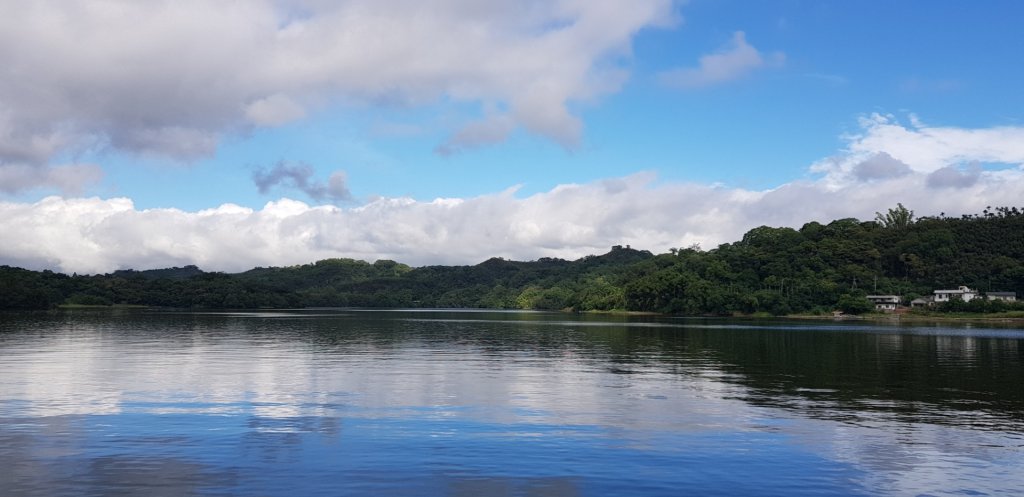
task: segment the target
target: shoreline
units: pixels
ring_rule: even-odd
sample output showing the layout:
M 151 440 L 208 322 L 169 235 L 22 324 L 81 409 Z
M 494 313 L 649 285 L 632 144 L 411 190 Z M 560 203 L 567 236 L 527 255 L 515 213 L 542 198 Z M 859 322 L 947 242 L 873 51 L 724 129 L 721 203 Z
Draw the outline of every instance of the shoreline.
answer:
M 829 316 L 801 315 L 795 315 L 779 316 L 784 319 L 817 320 L 834 320 L 838 321 L 849 320 L 853 321 L 857 320 L 877 322 L 993 322 L 1024 323 L 1024 316 L 1016 315 L 985 314 L 971 315 L 935 315 L 905 314 L 868 314 L 866 315 L 847 315 L 835 317 Z
M 620 316 L 650 316 L 698 318 L 814 320 L 823 321 L 859 321 L 882 322 L 945 322 L 1024 323 L 1024 315 L 1018 312 L 1003 314 L 985 314 L 971 315 L 957 314 L 951 315 L 896 313 L 883 314 L 877 313 L 838 316 L 805 314 L 791 314 L 779 316 L 756 314 L 741 314 L 726 316 L 696 315 L 680 315 L 643 311 L 609 310 L 598 310 L 576 311 L 566 309 L 561 312 L 585 315 Z M 63 304 L 56 307 L 55 310 L 92 310 L 158 309 L 154 306 L 118 304 L 108 305 Z M 225 311 L 245 310 L 250 311 L 272 311 L 278 309 L 268 308 L 260 309 L 217 309 Z M 489 310 L 506 311 L 510 309 L 473 309 L 484 311 Z M 392 308 L 368 308 L 371 309 L 388 310 Z M 199 311 L 210 309 L 185 309 Z

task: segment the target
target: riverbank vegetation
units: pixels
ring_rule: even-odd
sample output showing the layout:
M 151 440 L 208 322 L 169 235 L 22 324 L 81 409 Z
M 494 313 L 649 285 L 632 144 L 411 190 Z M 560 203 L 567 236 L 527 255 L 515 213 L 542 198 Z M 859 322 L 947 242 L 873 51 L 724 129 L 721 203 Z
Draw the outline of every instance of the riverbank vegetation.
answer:
M 866 294 L 899 294 L 906 301 L 931 294 L 934 289 L 964 285 L 983 291 L 1024 293 L 1024 212 L 1016 208 L 987 209 L 977 216 L 913 218 L 913 213 L 900 205 L 870 221 L 842 219 L 825 224 L 810 221 L 799 229 L 762 226 L 749 231 L 738 241 L 707 250 L 694 246 L 657 254 L 618 245 L 606 254 L 589 256 L 573 261 L 548 258 L 525 262 L 493 258 L 473 266 L 429 266 L 416 268 L 385 259 L 372 263 L 349 259 L 330 259 L 300 266 L 259 268 L 236 274 L 203 271 L 195 266 L 145 271 L 124 270 L 102 275 L 72 275 L 0 266 L 0 309 L 41 309 L 64 305 L 136 305 L 185 308 L 407 307 L 442 308 L 569 309 L 577 311 L 629 311 L 698 315 L 773 314 L 826 314 L 837 309 L 856 314 L 871 310 Z M 1022 303 L 980 300 L 935 306 L 928 312 L 979 313 L 1023 311 Z

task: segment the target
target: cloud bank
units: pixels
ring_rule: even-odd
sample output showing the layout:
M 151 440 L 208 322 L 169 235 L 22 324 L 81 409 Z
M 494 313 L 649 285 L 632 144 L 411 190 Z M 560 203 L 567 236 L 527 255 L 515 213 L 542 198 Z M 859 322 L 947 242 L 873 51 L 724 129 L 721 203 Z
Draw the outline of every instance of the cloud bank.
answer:
M 823 181 L 794 182 L 772 190 L 754 191 L 695 184 L 659 184 L 651 173 L 559 187 L 520 199 L 513 190 L 466 199 L 438 199 L 427 202 L 404 198 L 383 198 L 359 207 L 312 206 L 284 198 L 256 210 L 229 204 L 195 213 L 171 209 L 137 210 L 129 199 L 50 197 L 35 203 L 0 203 L 0 228 L 6 239 L 0 250 L 0 263 L 37 269 L 50 268 L 65 272 L 94 273 L 124 268 L 144 269 L 196 264 L 207 270 L 240 271 L 255 267 L 299 264 L 332 257 L 349 257 L 366 260 L 392 259 L 416 265 L 439 264 L 475 264 L 493 256 L 522 260 L 550 257 L 574 258 L 606 252 L 611 245 L 626 244 L 659 252 L 696 243 L 708 248 L 739 239 L 746 230 L 761 225 L 798 227 L 808 221 L 826 222 L 843 216 L 871 220 L 874 212 L 902 203 L 920 213 L 980 212 L 986 205 L 1018 205 L 1024 196 L 1024 172 L 1019 170 L 980 171 L 971 185 L 958 185 L 956 198 L 935 193 L 951 185 L 935 185 L 928 174 L 917 173 L 856 183 L 837 189 Z
M 78 2 L 0 0 L 0 68 L 0 171 L 9 190 L 51 185 L 72 193 L 96 180 L 96 174 L 83 174 L 84 166 L 52 167 L 56 159 L 85 151 L 108 150 L 188 161 L 210 156 L 225 136 L 260 127 L 282 125 L 329 106 L 360 105 L 414 106 L 439 102 L 469 103 L 496 110 L 452 134 L 438 149 L 447 153 L 501 140 L 518 127 L 573 148 L 580 138 L 582 123 L 569 109 L 570 102 L 588 100 L 617 90 L 625 79 L 625 64 L 633 36 L 644 27 L 670 25 L 675 19 L 671 0 L 529 0 L 512 3 L 500 0 L 414 2 L 406 0 L 350 0 L 331 2 L 308 0 L 255 0 L 240 2 L 181 0 Z

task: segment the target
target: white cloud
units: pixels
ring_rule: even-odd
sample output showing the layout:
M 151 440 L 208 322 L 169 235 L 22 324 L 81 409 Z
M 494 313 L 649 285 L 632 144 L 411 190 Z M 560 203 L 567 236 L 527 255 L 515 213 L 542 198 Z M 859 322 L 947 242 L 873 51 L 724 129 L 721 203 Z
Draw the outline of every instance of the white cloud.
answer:
M 784 64 L 785 56 L 780 52 L 775 52 L 766 57 L 754 47 L 747 43 L 744 32 L 738 30 L 733 36 L 731 42 L 714 53 L 705 55 L 700 58 L 698 67 L 692 68 L 678 68 L 663 72 L 658 76 L 662 83 L 674 87 L 685 89 L 702 88 L 742 78 L 757 69 L 770 66 L 778 66 Z
M 224 136 L 254 127 L 280 125 L 329 106 L 350 104 L 407 106 L 445 102 L 498 106 L 508 111 L 502 128 L 521 127 L 571 147 L 579 141 L 582 125 L 567 105 L 616 91 L 625 79 L 622 60 L 629 53 L 632 37 L 644 27 L 669 25 L 674 19 L 672 0 L 527 0 L 523 2 L 444 0 L 423 3 L 404 0 L 352 0 L 332 2 L 305 0 L 256 0 L 230 3 L 215 0 L 97 1 L 77 2 L 0 0 L 0 63 L 5 75 L 0 81 L 0 164 L 21 163 L 44 170 L 57 154 L 109 148 L 128 153 L 152 154 L 187 161 L 211 155 Z M 450 149 L 502 139 L 502 133 L 481 134 L 478 124 L 470 124 L 466 131 L 455 131 Z
M 106 272 L 120 268 L 142 269 L 194 264 L 208 270 L 239 271 L 259 266 L 300 264 L 331 257 L 349 257 L 371 261 L 384 257 L 412 264 L 473 264 L 494 256 L 525 260 L 547 257 L 574 258 L 607 251 L 611 245 L 626 244 L 658 252 L 699 242 L 705 249 L 739 239 L 745 231 L 760 225 L 798 227 L 811 220 L 826 222 L 843 217 L 873 218 L 874 213 L 901 202 L 921 215 L 975 213 L 990 205 L 1017 205 L 1024 196 L 1024 171 L 979 171 L 972 184 L 959 184 L 956 202 L 929 190 L 929 174 L 913 173 L 837 186 L 823 180 L 790 183 L 771 190 L 755 191 L 696 184 L 658 183 L 650 173 L 583 184 L 562 185 L 546 192 L 518 199 L 514 189 L 473 198 L 418 201 L 407 198 L 383 198 L 358 207 L 313 206 L 285 198 L 255 210 L 233 205 L 195 212 L 167 209 L 137 210 L 129 199 L 65 199 L 50 197 L 36 203 L 0 203 L 0 231 L 6 236 L 0 249 L 0 263 L 83 273 Z
M 837 186 L 860 179 L 863 163 L 881 154 L 908 167 L 913 171 L 927 174 L 951 167 L 956 168 L 974 163 L 1019 167 L 1024 165 L 1024 127 L 1007 126 L 983 128 L 937 127 L 924 124 L 915 116 L 911 115 L 907 125 L 890 115 L 873 114 L 860 120 L 861 132 L 846 136 L 847 146 L 838 154 L 818 162 L 810 167 L 813 172 L 825 173 L 827 180 Z

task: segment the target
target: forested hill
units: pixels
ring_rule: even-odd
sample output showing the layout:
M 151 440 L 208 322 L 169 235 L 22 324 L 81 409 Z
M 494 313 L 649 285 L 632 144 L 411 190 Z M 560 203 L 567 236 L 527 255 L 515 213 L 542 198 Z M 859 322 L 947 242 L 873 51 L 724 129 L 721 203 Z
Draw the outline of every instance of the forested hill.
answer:
M 104 305 L 129 304 L 183 308 L 365 307 L 483 307 L 492 308 L 650 311 L 694 315 L 766 312 L 775 314 L 826 312 L 845 302 L 860 302 L 866 293 L 902 295 L 908 300 L 919 295 L 930 295 L 933 289 L 966 285 L 982 291 L 1010 291 L 1024 295 L 1024 212 L 1014 208 L 1000 208 L 961 218 L 931 217 L 915 220 L 912 213 L 901 205 L 869 222 L 843 218 L 824 225 L 813 221 L 797 229 L 760 227 L 747 232 L 742 240 L 705 251 L 696 246 L 658 255 L 626 247 L 615 247 L 608 253 L 572 261 L 546 258 L 525 263 L 494 258 L 474 266 L 431 266 L 415 268 L 386 259 L 372 263 L 348 259 L 331 259 L 294 267 L 257 268 L 240 274 L 206 273 L 193 266 L 147 271 L 118 271 L 107 275 L 81 276 L 0 266 L 0 308 L 39 309 L 64 304 Z

